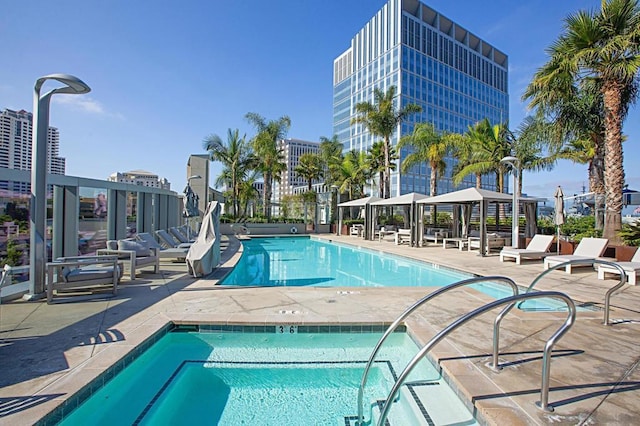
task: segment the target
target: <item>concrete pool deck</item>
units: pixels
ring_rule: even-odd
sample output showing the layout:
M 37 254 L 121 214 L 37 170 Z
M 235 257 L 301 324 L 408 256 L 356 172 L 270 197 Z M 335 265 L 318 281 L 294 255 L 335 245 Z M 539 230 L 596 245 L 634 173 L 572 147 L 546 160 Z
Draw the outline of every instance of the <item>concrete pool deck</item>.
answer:
M 376 288 L 296 287 L 238 288 L 217 286 L 217 282 L 232 266 L 241 254 L 240 243 L 231 236 L 222 258 L 225 263 L 208 279 L 195 279 L 186 274 L 186 264 L 161 262 L 161 274 L 144 272 L 134 281 L 124 280 L 116 297 L 100 294 L 58 299 L 55 304 L 16 301 L 0 305 L 0 424 L 34 424 L 107 369 L 171 321 L 179 323 L 264 324 L 378 324 L 391 322 L 406 308 L 431 291 L 423 288 Z M 484 315 L 453 333 L 433 351 L 432 356 L 442 368 L 444 375 L 483 422 L 491 424 L 637 424 L 640 420 L 640 298 L 640 287 L 627 286 L 612 298 L 611 327 L 602 326 L 603 311 L 580 312 L 574 326 L 555 346 L 551 363 L 550 402 L 555 409 L 552 413 L 541 412 L 535 405 L 539 398 L 542 351 L 546 340 L 559 328 L 567 314 L 513 311 L 503 320 L 499 360 L 505 368 L 498 373 L 489 368 L 493 314 Z M 461 252 L 436 246 L 413 248 L 387 241 L 367 241 L 350 236 L 320 235 L 318 237 L 427 261 L 481 275 L 506 275 L 525 287 L 543 270 L 542 262 L 501 263 L 497 254 L 482 258 L 475 252 Z M 410 317 L 406 325 L 414 338 L 423 343 L 459 316 L 492 299 L 468 288 L 450 292 Z M 555 270 L 539 283 L 538 289 L 564 291 L 577 302 L 602 307 L 605 292 L 616 284 L 615 280 L 598 280 L 592 268 L 577 268 L 572 276 Z

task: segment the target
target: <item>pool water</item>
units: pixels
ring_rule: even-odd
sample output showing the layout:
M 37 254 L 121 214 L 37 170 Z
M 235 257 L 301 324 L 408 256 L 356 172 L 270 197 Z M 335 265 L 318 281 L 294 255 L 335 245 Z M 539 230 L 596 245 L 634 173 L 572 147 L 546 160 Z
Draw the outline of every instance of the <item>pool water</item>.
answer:
M 221 285 L 253 286 L 327 286 L 350 287 L 394 287 L 398 286 L 423 287 L 442 287 L 472 277 L 473 275 L 432 264 L 408 259 L 390 254 L 302 237 L 263 237 L 243 240 L 243 254 L 234 269 L 222 280 Z M 518 308 L 525 311 L 559 311 L 566 310 L 566 305 L 554 299 L 536 299 L 521 303 Z M 469 286 L 496 299 L 512 296 L 512 289 L 504 284 L 485 282 Z M 592 307 L 579 306 L 577 310 L 593 310 Z M 521 288 L 522 293 L 527 289 Z
M 418 286 L 440 287 L 470 277 L 470 275 L 426 263 L 364 249 L 358 249 L 338 244 L 301 237 L 287 237 L 283 238 L 254 238 L 243 241 L 243 255 L 233 270 L 221 283 L 222 285 L 261 286 L 338 286 L 361 287 Z
M 253 425 L 354 425 L 357 417 L 357 394 L 364 366 L 381 333 L 278 333 L 267 333 L 172 332 L 166 335 L 76 409 L 60 424 L 67 425 L 111 425 L 115 424 L 166 425 L 186 424 Z M 423 361 L 412 374 L 403 389 L 399 402 L 393 405 L 389 419 L 391 425 L 450 424 L 477 425 L 473 416 L 428 361 Z M 382 348 L 371 371 L 365 393 L 365 419 L 377 418 L 379 400 L 386 398 L 394 380 L 418 349 L 406 333 L 393 333 Z

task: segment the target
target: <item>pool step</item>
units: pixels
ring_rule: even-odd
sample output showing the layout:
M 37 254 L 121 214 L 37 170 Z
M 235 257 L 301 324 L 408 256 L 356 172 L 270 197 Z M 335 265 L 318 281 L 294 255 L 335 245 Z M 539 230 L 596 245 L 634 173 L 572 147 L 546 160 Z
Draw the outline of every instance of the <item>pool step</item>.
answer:
M 434 425 L 434 423 L 424 408 L 423 404 L 416 393 L 412 388 L 423 386 L 437 387 L 440 383 L 438 382 L 414 382 L 406 385 L 401 388 L 399 401 L 393 405 L 385 422 L 385 426 L 406 425 Z M 373 403 L 372 414 L 373 419 L 369 426 L 376 425 L 385 402 L 385 400 L 381 399 Z M 357 416 L 345 416 L 345 426 L 357 426 Z

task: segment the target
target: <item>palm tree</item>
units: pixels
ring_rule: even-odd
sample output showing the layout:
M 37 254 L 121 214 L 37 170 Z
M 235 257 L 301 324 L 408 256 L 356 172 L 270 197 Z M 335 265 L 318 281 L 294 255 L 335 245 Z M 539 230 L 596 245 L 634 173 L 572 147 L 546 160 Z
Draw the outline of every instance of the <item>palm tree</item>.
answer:
M 397 111 L 394 106 L 394 99 L 396 95 L 396 87 L 391 85 L 385 93 L 379 88 L 374 88 L 374 102 L 361 102 L 356 104 L 355 109 L 358 115 L 352 119 L 352 124 L 356 123 L 364 125 L 371 134 L 382 138 L 384 143 L 384 167 L 382 191 L 383 198 L 390 198 L 391 143 L 391 139 L 394 133 L 402 122 L 406 120 L 411 114 L 421 112 L 422 108 L 418 105 L 414 104 L 408 104 Z
M 324 172 L 322 162 L 320 155 L 312 153 L 304 153 L 299 160 L 299 164 L 295 166 L 294 170 L 297 175 L 307 181 L 308 187 L 308 191 L 312 191 L 312 184 L 313 180 L 319 180 L 324 176 Z
M 500 160 L 505 157 L 512 155 L 512 136 L 504 124 L 491 125 L 488 119 L 484 119 L 472 127 L 470 127 L 465 139 L 468 144 L 464 151 L 466 155 L 459 165 L 454 175 L 454 182 L 457 186 L 467 176 L 475 173 L 477 181 L 480 175 L 491 172 L 495 173 L 496 177 L 496 188 L 498 192 L 503 192 L 504 188 L 504 175 L 507 171 L 506 167 Z
M 604 109 L 604 122 L 606 215 L 603 236 L 613 242 L 621 242 L 617 232 L 621 229 L 622 193 L 624 182 L 622 143 L 622 124 L 630 106 L 634 102 L 637 85 L 637 78 L 640 67 L 640 8 L 637 0 L 602 0 L 600 12 L 580 11 L 567 17 L 565 21 L 565 30 L 549 49 L 550 61 L 539 70 L 534 78 L 538 85 L 551 84 L 557 76 L 563 77 L 567 74 L 573 81 L 596 80 L 602 94 Z
M 341 183 L 338 190 L 342 193 L 347 193 L 350 200 L 364 196 L 364 186 L 371 175 L 366 158 L 366 154 L 362 151 L 350 150 L 345 156 L 339 170 Z
M 217 135 L 213 134 L 205 138 L 203 145 L 204 149 L 209 152 L 211 161 L 220 161 L 223 165 L 223 170 L 217 180 L 217 184 L 225 184 L 231 194 L 233 209 L 233 216 L 238 217 L 239 212 L 240 192 L 240 188 L 246 173 L 256 166 L 256 160 L 247 141 L 245 136 L 240 137 L 238 128 L 234 130 L 228 129 L 227 140 L 226 144 L 222 142 L 221 138 Z
M 512 147 L 513 155 L 520 160 L 520 171 L 528 170 L 533 171 L 551 170 L 555 162 L 555 155 L 544 155 L 544 145 L 550 130 L 550 126 L 541 115 L 537 116 L 529 116 L 525 118 L 516 131 L 517 136 L 512 142 Z M 520 197 L 522 193 L 523 172 L 518 175 L 518 187 L 513 189 Z
M 326 185 L 329 187 L 336 184 L 338 177 L 337 170 L 342 161 L 343 155 L 343 144 L 339 142 L 337 135 L 334 135 L 330 140 L 324 136 L 320 137 L 320 155 L 324 165 L 324 177 Z
M 245 118 L 255 126 L 258 133 L 252 140 L 252 145 L 259 162 L 258 168 L 262 173 L 264 180 L 263 205 L 263 213 L 268 221 L 271 217 L 271 202 L 273 181 L 280 179 L 281 174 L 286 168 L 282 152 L 278 145 L 279 141 L 285 137 L 291 125 L 289 116 L 283 116 L 276 120 L 265 121 L 265 118 L 256 113 L 248 113 Z
M 406 173 L 414 166 L 424 163 L 428 164 L 430 169 L 430 196 L 437 196 L 437 186 L 438 176 L 444 174 L 446 167 L 446 163 L 444 160 L 450 151 L 451 143 L 450 139 L 436 131 L 433 125 L 429 123 L 422 123 L 416 125 L 412 134 L 402 137 L 397 145 L 399 150 L 407 146 L 413 147 L 413 152 L 409 153 L 402 162 L 401 167 L 402 172 Z M 436 205 L 431 205 L 431 217 L 434 224 L 436 223 Z
M 367 150 L 367 161 L 371 171 L 372 187 L 375 185 L 374 178 L 377 172 L 379 176 L 378 181 L 379 189 L 379 193 L 382 197 L 385 166 L 384 155 L 384 141 L 373 142 L 375 143 Z M 392 171 L 396 169 L 396 165 L 395 161 L 399 158 L 394 147 L 390 146 L 390 170 Z

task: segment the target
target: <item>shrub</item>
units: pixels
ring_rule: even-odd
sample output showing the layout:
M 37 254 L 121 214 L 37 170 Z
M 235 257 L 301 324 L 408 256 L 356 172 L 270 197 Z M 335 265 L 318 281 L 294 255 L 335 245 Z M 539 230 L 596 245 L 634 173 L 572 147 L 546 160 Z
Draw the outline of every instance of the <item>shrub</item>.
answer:
M 640 246 L 640 221 L 635 221 L 637 222 L 631 223 L 623 224 L 622 228 L 619 234 L 625 244 L 631 246 Z
M 577 242 L 586 237 L 600 237 L 603 231 L 595 229 L 595 216 L 580 216 L 578 217 L 567 217 L 565 224 L 561 225 L 560 230 L 563 235 L 569 236 L 572 241 Z

